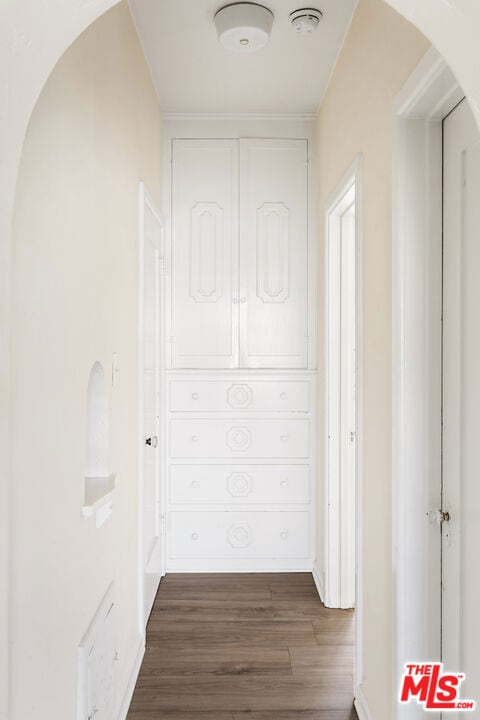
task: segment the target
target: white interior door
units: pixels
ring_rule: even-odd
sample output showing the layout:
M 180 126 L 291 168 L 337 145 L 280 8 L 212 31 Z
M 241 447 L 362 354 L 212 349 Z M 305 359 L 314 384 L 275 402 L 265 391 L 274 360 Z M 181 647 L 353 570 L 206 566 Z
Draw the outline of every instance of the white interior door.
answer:
M 172 368 L 238 368 L 238 187 L 238 140 L 173 140 L 172 229 L 172 311 L 171 326 Z
M 325 556 L 326 580 L 326 604 L 330 607 L 352 608 L 355 604 L 355 460 L 356 426 L 355 349 L 356 335 L 356 261 L 355 185 L 353 184 L 340 195 L 327 214 L 327 270 L 326 294 L 327 322 L 326 403 L 327 411 L 325 519 L 326 531 Z
M 465 99 L 444 121 L 444 308 L 443 387 L 443 511 L 449 512 L 450 520 L 442 523 L 442 659 L 447 669 L 467 673 L 462 689 L 462 697 L 480 702 L 480 628 L 478 614 L 480 595 L 480 574 L 478 566 L 478 555 L 480 548 L 480 484 L 478 476 L 479 456 L 480 396 L 480 136 L 468 104 Z
M 160 372 L 161 294 L 159 261 L 162 244 L 162 226 L 148 199 L 144 196 L 143 209 L 143 435 L 142 441 L 143 455 L 142 521 L 143 539 L 142 545 L 143 593 L 143 607 L 144 625 L 148 619 L 163 571 L 165 549 L 162 534 L 160 484 L 160 463 L 163 447 L 160 423 Z
M 240 139 L 240 368 L 306 368 L 308 361 L 308 314 L 307 309 L 308 287 L 307 188 L 308 147 L 306 140 L 260 139 Z

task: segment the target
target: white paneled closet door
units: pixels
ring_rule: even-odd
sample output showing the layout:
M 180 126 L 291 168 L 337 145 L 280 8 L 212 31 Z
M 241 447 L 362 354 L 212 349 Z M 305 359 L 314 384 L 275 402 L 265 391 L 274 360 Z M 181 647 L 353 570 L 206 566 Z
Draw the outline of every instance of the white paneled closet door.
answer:
M 172 311 L 171 326 L 172 368 L 214 368 L 228 369 L 238 367 L 238 242 L 238 144 L 236 140 L 174 140 L 172 154 Z
M 307 270 L 308 260 L 307 197 L 308 147 L 306 139 L 240 139 L 240 366 L 244 368 L 308 368 L 308 275 Z

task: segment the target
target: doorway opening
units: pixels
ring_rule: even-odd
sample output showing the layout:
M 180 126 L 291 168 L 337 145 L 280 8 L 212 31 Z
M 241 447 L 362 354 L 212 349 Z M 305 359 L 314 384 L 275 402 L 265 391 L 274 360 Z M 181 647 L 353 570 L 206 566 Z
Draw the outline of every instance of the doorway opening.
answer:
M 325 504 L 325 603 L 328 607 L 351 608 L 355 607 L 355 579 L 356 433 L 357 391 L 356 387 L 357 301 L 356 285 L 357 281 L 356 257 L 357 251 L 357 168 L 354 168 L 343 181 L 326 210 L 325 279 L 326 346 L 325 351 Z
M 478 267 L 474 237 L 480 223 L 472 198 L 479 185 L 478 132 L 462 91 L 448 67 L 436 51 L 431 49 L 397 99 L 395 123 L 396 131 L 394 243 L 393 266 L 393 491 L 392 495 L 395 635 L 394 688 L 398 686 L 405 662 L 442 659 L 451 670 L 465 672 L 478 681 L 477 659 L 469 651 L 470 640 L 465 636 L 464 653 L 459 653 L 459 641 L 465 628 L 458 618 L 466 619 L 473 609 L 467 605 L 478 593 L 460 568 L 467 572 L 476 530 L 470 516 L 478 502 L 470 480 L 475 466 L 475 417 L 477 342 L 475 289 Z M 398 705 L 394 691 L 394 718 L 418 717 L 419 707 Z M 465 685 L 465 696 L 476 695 Z M 463 505 L 469 492 L 469 510 Z
M 163 222 L 152 201 L 143 183 L 140 183 L 139 196 L 139 443 L 139 590 L 140 634 L 144 636 L 146 626 L 158 588 L 161 577 L 165 574 L 165 556 L 164 493 L 162 459 L 164 455 L 164 428 L 162 406 L 164 396 L 163 323 L 164 290 L 163 285 L 163 259 L 164 247 Z

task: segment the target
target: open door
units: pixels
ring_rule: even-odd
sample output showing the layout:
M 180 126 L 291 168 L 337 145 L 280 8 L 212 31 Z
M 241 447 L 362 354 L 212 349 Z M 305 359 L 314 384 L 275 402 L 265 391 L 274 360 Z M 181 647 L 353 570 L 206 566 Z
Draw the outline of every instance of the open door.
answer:
M 478 476 L 479 457 L 480 397 L 480 143 L 479 131 L 467 101 L 463 100 L 443 122 L 444 156 L 443 339 L 443 421 L 442 508 L 440 518 L 442 538 L 442 659 L 447 670 L 464 673 L 466 677 L 461 689 L 461 698 L 480 702 L 480 667 L 478 607 L 480 595 L 480 575 L 478 569 L 478 554 L 480 547 L 480 484 Z
M 164 569 L 164 555 L 165 551 L 161 485 L 161 463 L 163 456 L 160 399 L 162 384 L 161 344 L 162 329 L 161 308 L 163 304 L 160 266 L 163 252 L 163 227 L 160 217 L 155 210 L 142 183 L 140 195 L 140 343 L 139 351 L 140 383 L 140 438 L 140 556 L 141 577 L 140 582 L 141 600 L 140 598 L 142 633 L 146 625 Z
M 355 566 L 356 492 L 356 317 L 356 193 L 355 174 L 344 183 L 327 210 L 326 225 L 326 387 L 326 432 L 325 445 L 326 461 L 325 484 L 325 603 L 328 607 L 351 608 L 355 606 L 356 570 Z

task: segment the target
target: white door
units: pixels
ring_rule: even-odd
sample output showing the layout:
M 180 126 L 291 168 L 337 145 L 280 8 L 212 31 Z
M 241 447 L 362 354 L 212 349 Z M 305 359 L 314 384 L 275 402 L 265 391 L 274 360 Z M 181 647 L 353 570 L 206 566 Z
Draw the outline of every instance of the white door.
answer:
M 326 401 L 327 413 L 326 466 L 326 551 L 325 556 L 326 578 L 326 604 L 330 607 L 352 608 L 355 604 L 355 469 L 356 413 L 355 361 L 356 315 L 355 296 L 356 254 L 355 185 L 351 184 L 335 201 L 327 215 L 327 269 L 326 296 L 327 318 L 327 362 Z
M 142 542 L 143 620 L 145 625 L 151 610 L 162 574 L 164 549 L 162 539 L 160 484 L 160 460 L 162 447 L 160 429 L 160 337 L 161 327 L 160 310 L 161 294 L 159 264 L 160 251 L 162 243 L 162 226 L 148 199 L 144 196 L 143 209 L 143 410 L 143 482 L 141 506 L 143 535 Z
M 240 139 L 240 367 L 245 368 L 306 368 L 308 360 L 308 317 L 307 308 L 308 286 L 307 189 L 308 145 L 306 140 L 258 139 Z
M 480 383 L 480 135 L 468 105 L 466 99 L 444 120 L 444 299 L 443 404 L 443 511 L 449 513 L 450 519 L 442 523 L 442 659 L 447 669 L 467 674 L 461 691 L 462 697 L 480 702 L 480 625 L 478 613 L 480 598 L 480 573 L 478 563 L 480 547 L 480 483 L 479 479 Z
M 174 140 L 172 158 L 173 165 L 172 210 L 172 313 L 171 326 L 172 368 L 238 368 L 238 199 L 238 142 L 234 140 L 215 140 Z

